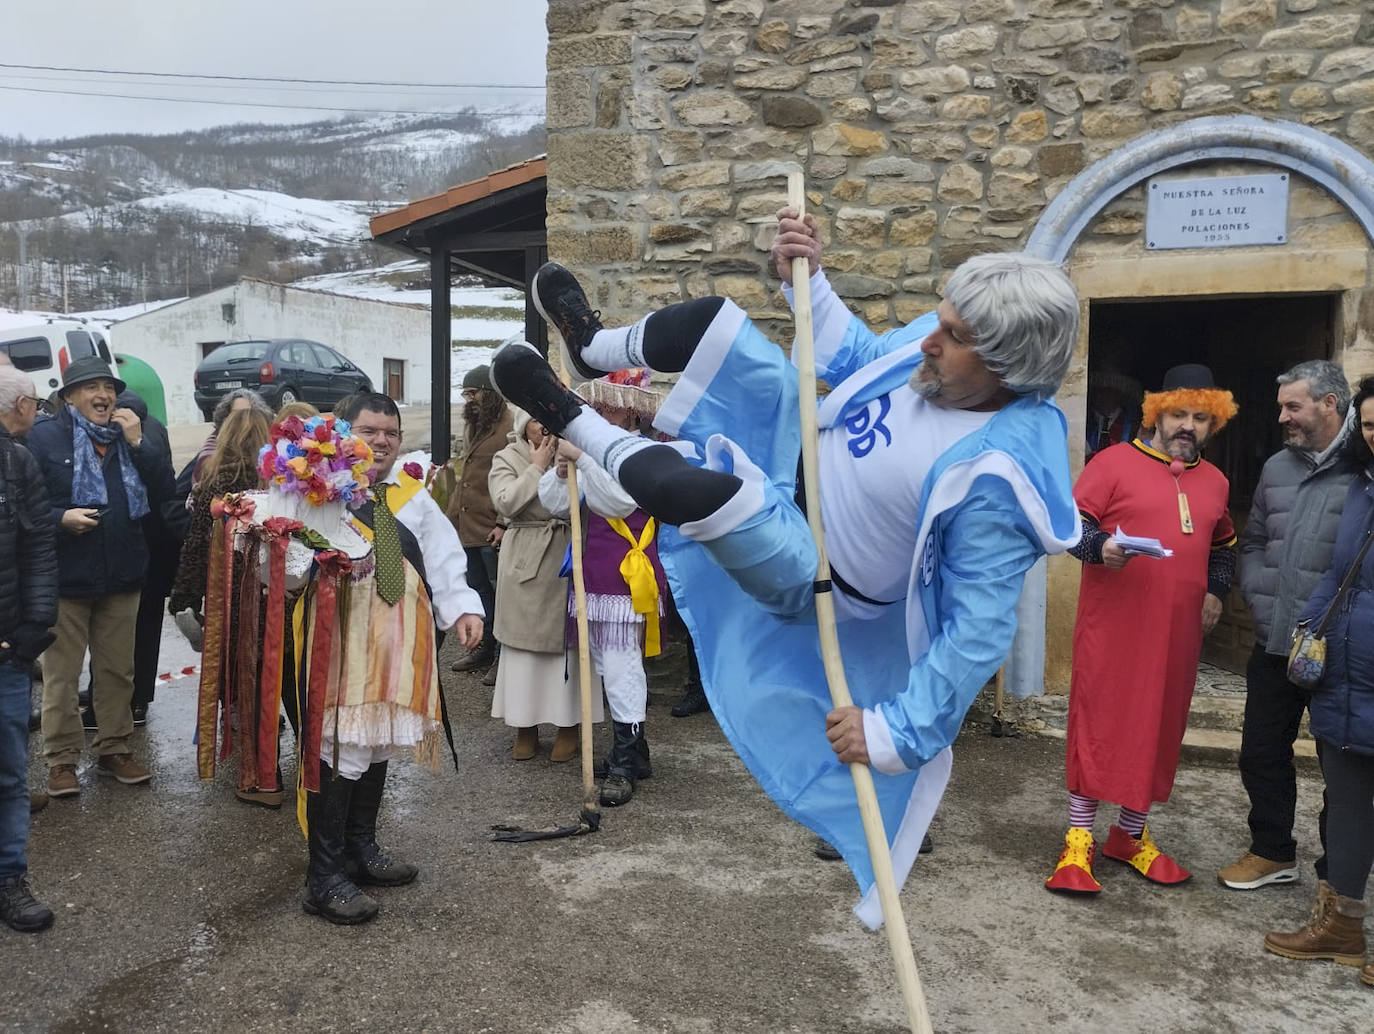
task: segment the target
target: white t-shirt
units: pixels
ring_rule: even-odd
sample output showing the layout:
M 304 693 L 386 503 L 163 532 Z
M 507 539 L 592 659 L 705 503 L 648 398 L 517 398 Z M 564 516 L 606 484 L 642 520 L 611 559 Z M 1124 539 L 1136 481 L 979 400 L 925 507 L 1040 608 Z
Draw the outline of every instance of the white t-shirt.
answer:
M 821 508 L 828 555 L 834 572 L 857 591 L 881 603 L 905 599 L 915 555 L 923 482 L 938 457 L 955 442 L 986 424 L 994 413 L 941 408 L 928 402 L 906 385 L 852 413 L 842 425 L 820 431 L 818 456 Z

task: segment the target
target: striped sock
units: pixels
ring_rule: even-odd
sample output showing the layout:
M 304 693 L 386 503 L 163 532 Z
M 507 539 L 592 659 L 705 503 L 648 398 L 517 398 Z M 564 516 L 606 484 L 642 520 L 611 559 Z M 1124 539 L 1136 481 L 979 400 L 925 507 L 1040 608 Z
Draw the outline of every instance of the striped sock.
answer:
M 1071 792 L 1069 812 L 1071 826 L 1092 830 L 1095 821 L 1098 804 L 1097 799 Z
M 583 350 L 581 359 L 589 365 L 601 370 L 612 371 L 630 367 L 641 367 L 646 365 L 644 357 L 644 331 L 648 316 L 626 327 L 606 328 L 597 332 Z
M 584 406 L 578 416 L 568 424 L 562 436 L 584 451 L 600 466 L 613 476 L 618 478 L 620 465 L 627 457 L 657 444 L 652 440 L 609 423 L 589 406 Z
M 1120 809 L 1118 825 L 1135 839 L 1139 839 L 1144 829 L 1148 816 L 1148 809 L 1144 811 L 1138 811 L 1128 808 L 1123 805 Z

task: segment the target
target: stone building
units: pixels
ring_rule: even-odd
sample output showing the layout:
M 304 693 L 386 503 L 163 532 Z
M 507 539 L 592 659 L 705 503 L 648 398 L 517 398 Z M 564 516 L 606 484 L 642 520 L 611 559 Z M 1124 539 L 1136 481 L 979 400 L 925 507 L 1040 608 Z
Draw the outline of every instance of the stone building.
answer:
M 989 250 L 1024 249 L 1064 262 L 1082 297 L 1082 332 L 1076 361 L 1059 399 L 1069 418 L 1074 466 L 1083 464 L 1088 375 L 1112 368 L 1155 388 L 1164 369 L 1179 361 L 1205 361 L 1237 396 L 1243 412 L 1208 451 L 1232 480 L 1232 511 L 1243 522 L 1261 462 L 1278 447 L 1273 377 L 1299 359 L 1327 356 L 1343 363 L 1352 380 L 1374 371 L 1374 291 L 1369 264 L 1374 211 L 1374 6 L 1359 0 L 551 0 L 548 21 L 548 250 L 585 276 L 607 323 L 626 322 L 652 305 L 714 293 L 730 294 L 785 347 L 792 326 L 766 253 L 789 166 L 805 169 L 809 208 L 821 223 L 829 278 L 853 310 L 876 328 L 903 323 L 935 306 L 945 276 L 966 257 Z M 1032 585 L 1031 627 L 1050 692 L 1066 688 L 1078 562 L 1058 557 L 1049 565 L 1048 590 Z M 1235 668 L 1249 650 L 1248 616 L 1235 593 L 1208 658 Z

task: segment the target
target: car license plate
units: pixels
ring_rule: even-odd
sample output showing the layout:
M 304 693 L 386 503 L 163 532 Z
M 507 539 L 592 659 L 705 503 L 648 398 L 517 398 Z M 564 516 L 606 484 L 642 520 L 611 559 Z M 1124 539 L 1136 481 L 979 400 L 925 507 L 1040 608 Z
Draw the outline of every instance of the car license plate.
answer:
M 214 383 L 213 387 L 217 390 L 235 389 L 241 387 L 242 385 L 240 381 L 224 381 Z

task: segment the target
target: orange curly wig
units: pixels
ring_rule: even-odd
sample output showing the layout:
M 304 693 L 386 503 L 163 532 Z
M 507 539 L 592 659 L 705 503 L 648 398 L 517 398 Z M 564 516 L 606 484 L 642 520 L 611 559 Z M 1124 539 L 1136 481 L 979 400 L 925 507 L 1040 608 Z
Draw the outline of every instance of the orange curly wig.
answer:
M 1178 410 L 1209 413 L 1213 420 L 1212 434 L 1219 431 L 1239 412 L 1231 391 L 1214 388 L 1181 388 L 1163 392 L 1145 392 L 1142 408 L 1142 426 L 1155 428 L 1160 413 Z

